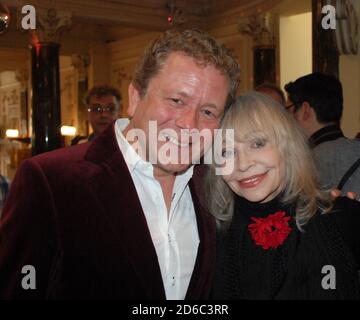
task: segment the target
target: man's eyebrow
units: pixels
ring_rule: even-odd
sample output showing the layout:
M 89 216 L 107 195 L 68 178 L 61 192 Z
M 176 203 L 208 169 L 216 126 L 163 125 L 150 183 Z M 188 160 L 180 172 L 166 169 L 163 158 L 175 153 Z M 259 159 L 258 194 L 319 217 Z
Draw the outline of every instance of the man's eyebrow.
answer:
M 177 94 L 185 98 L 188 98 L 189 96 L 186 92 L 182 91 L 178 91 L 180 92 L 177 92 Z
M 207 107 L 218 109 L 218 106 L 214 103 L 206 103 L 202 106 Z
M 187 93 L 183 91 L 179 91 L 173 92 L 174 91 L 170 91 L 168 92 L 164 92 L 164 96 L 166 97 L 179 96 L 182 98 L 186 99 L 190 97 Z
M 205 103 L 205 104 L 201 106 L 204 107 L 208 107 L 216 109 L 220 109 L 219 108 L 216 103 L 208 102 L 210 103 Z M 180 91 L 175 93 L 184 98 L 189 98 L 189 96 L 186 92 L 182 91 Z

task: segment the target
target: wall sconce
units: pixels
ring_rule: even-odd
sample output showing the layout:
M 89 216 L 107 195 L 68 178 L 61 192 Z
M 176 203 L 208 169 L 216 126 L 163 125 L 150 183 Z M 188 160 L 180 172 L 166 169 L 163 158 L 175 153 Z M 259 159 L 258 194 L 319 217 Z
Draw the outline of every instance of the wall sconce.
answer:
M 8 139 L 11 141 L 16 141 L 27 144 L 31 144 L 31 138 L 27 137 L 19 137 L 19 130 L 17 129 L 7 129 L 5 133 L 7 139 Z
M 19 136 L 19 130 L 15 129 L 7 129 L 5 135 L 6 133 L 6 137 L 9 138 L 18 138 Z
M 76 131 L 77 131 L 76 127 L 72 126 L 65 126 L 65 125 L 61 127 L 61 135 L 64 136 L 74 136 L 76 135 Z

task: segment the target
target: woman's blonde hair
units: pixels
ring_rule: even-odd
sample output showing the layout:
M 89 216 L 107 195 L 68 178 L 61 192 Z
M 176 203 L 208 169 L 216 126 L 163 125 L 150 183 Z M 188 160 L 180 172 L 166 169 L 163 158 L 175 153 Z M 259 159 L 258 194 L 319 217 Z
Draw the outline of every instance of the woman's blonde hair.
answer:
M 281 158 L 284 163 L 284 173 L 281 203 L 286 204 L 295 204 L 296 222 L 299 229 L 306 224 L 317 211 L 326 212 L 330 210 L 331 204 L 329 193 L 319 189 L 316 176 L 316 171 L 306 137 L 294 118 L 278 103 L 272 99 L 260 93 L 250 92 L 237 98 L 235 102 L 229 109 L 222 120 L 221 129 L 234 129 L 235 140 L 241 139 L 246 135 L 253 135 L 260 131 L 267 140 L 278 148 Z M 207 174 L 205 185 L 208 202 L 209 210 L 217 219 L 219 225 L 228 225 L 232 219 L 234 204 L 234 194 L 220 175 L 215 174 L 216 164 L 212 164 Z

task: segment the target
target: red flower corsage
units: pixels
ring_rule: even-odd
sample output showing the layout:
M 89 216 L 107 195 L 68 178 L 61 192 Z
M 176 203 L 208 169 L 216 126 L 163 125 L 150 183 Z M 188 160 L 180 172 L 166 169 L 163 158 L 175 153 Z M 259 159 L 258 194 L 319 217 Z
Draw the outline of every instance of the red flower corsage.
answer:
M 256 244 L 262 246 L 266 250 L 272 248 L 276 248 L 283 243 L 288 236 L 292 229 L 290 227 L 288 222 L 290 219 L 290 217 L 285 217 L 286 213 L 282 211 L 279 211 L 264 218 L 260 218 L 250 217 L 255 223 L 249 224 L 248 228 L 251 235 Z

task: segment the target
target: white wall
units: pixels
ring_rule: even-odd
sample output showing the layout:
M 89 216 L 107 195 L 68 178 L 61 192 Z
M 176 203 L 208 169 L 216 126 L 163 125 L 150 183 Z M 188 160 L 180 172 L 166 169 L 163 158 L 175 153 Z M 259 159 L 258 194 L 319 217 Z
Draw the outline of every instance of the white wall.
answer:
M 360 130 L 360 26 L 359 29 L 359 47 L 357 55 L 340 55 L 340 66 L 339 75 L 343 86 L 344 100 L 344 109 L 342 121 L 341 126 L 343 130 L 345 135 L 351 138 L 355 136 Z M 360 22 L 360 1 L 358 1 L 357 4 L 358 18 Z M 356 0 L 352 2 L 356 5 Z
M 312 16 L 311 11 L 307 13 L 287 16 L 280 16 L 280 83 L 282 88 L 289 82 L 312 72 Z

